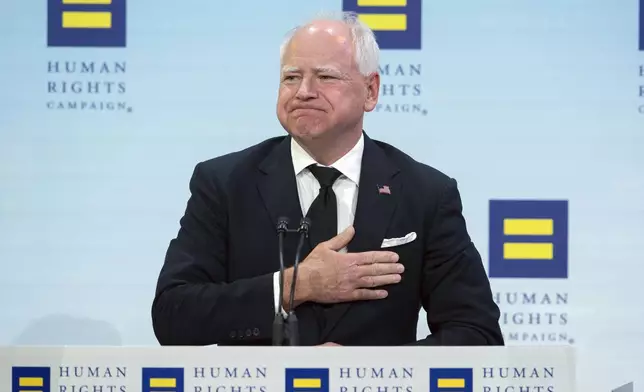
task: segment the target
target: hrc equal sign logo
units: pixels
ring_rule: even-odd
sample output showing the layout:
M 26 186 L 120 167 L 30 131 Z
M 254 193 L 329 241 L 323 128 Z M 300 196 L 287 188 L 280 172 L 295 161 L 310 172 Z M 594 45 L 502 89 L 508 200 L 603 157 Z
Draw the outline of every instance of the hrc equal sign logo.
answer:
M 473 370 L 470 368 L 432 368 L 430 371 L 430 392 L 473 392 Z
M 184 372 L 183 368 L 142 368 L 142 392 L 184 392 Z
M 126 47 L 126 0 L 48 0 L 48 46 L 53 47 Z
M 287 368 L 285 372 L 285 392 L 329 392 L 329 372 L 328 368 L 320 368 L 316 369 L 312 368 L 307 369 L 297 368 Z
M 50 369 L 49 367 L 12 367 L 12 392 L 50 392 L 50 386 L 51 382 Z
M 421 49 L 421 4 L 421 0 L 343 0 L 343 10 L 357 13 L 360 20 L 366 24 L 374 31 L 380 49 Z
M 564 200 L 490 200 L 490 213 L 489 276 L 496 278 L 568 278 L 568 202 Z

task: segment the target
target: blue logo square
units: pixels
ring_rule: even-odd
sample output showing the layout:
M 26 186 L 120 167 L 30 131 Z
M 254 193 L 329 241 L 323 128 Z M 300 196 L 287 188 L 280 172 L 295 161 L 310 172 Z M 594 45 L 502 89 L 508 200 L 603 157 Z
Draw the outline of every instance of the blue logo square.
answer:
M 12 367 L 12 392 L 51 392 L 51 373 L 49 367 Z
M 287 368 L 285 372 L 285 392 L 329 392 L 329 368 Z
M 489 277 L 494 278 L 568 278 L 568 200 L 491 200 L 489 207 Z
M 126 0 L 48 0 L 48 35 L 47 42 L 49 47 L 126 47 Z
M 361 20 L 368 25 L 374 32 L 380 49 L 411 49 L 416 50 L 421 49 L 421 41 L 422 29 L 421 0 L 343 0 L 343 11 L 356 12 Z
M 142 392 L 184 392 L 184 368 L 142 368 Z
M 472 368 L 432 368 L 430 371 L 430 392 L 473 392 L 473 372 Z

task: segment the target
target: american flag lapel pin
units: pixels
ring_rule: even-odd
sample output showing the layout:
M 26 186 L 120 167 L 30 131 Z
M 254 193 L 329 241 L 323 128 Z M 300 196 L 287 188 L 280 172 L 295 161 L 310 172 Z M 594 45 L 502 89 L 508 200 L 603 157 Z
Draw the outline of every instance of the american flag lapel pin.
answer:
M 390 195 L 391 193 L 390 187 L 387 185 L 378 185 L 378 190 L 379 194 L 385 194 Z

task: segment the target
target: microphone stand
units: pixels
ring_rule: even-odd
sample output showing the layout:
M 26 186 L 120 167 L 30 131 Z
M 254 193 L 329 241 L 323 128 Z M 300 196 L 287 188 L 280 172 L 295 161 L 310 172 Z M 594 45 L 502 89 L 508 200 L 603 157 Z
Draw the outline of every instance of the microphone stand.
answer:
M 305 238 L 308 237 L 311 222 L 309 218 L 305 217 L 301 219 L 298 229 L 288 229 L 289 220 L 285 217 L 280 217 L 277 223 L 278 242 L 280 269 L 279 272 L 279 300 L 276 306 L 273 327 L 273 335 L 272 346 L 280 346 L 284 345 L 284 339 L 288 340 L 288 346 L 299 346 L 299 335 L 298 320 L 294 310 L 294 301 L 298 269 Z M 284 316 L 281 310 L 281 303 L 284 293 L 284 272 L 285 268 L 284 259 L 284 239 L 287 233 L 293 233 L 295 232 L 299 233 L 299 240 L 296 251 L 293 269 L 293 275 L 290 289 L 289 302 L 289 312 Z
M 273 335 L 272 346 L 282 346 L 284 338 L 285 319 L 281 311 L 281 303 L 283 296 L 284 282 L 284 237 L 289 230 L 288 227 L 289 220 L 285 217 L 279 217 L 277 225 L 279 256 L 280 267 L 279 274 L 279 300 L 276 306 L 273 327 Z
M 300 235 L 295 257 L 293 269 L 293 276 L 290 289 L 289 310 L 286 320 L 289 344 L 291 346 L 299 346 L 299 333 L 298 320 L 294 310 L 294 301 L 297 278 L 298 267 L 301 256 L 301 251 L 306 237 L 307 239 L 311 222 L 309 218 L 305 217 L 301 220 L 298 230 Z

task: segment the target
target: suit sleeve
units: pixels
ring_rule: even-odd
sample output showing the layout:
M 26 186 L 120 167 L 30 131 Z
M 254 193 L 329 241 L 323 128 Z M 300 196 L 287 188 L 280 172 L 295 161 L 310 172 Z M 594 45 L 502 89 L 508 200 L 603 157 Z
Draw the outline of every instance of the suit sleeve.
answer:
M 177 237 L 171 241 L 159 276 L 152 308 L 152 321 L 155 334 L 160 345 L 202 345 L 251 342 L 257 339 L 270 339 L 274 314 L 272 274 L 230 282 L 227 278 L 228 274 L 227 245 L 228 241 L 227 222 L 227 205 L 225 192 L 214 176 L 206 176 L 200 163 L 195 168 L 190 181 L 190 195 Z
M 427 313 L 427 320 L 431 335 L 415 344 L 420 345 L 461 346 L 481 345 L 504 345 L 499 323 L 500 311 L 493 298 L 489 282 L 479 253 L 468 235 L 465 220 L 462 214 L 462 204 L 456 181 L 450 178 L 434 216 L 430 221 L 426 244 L 422 288 L 422 304 Z

